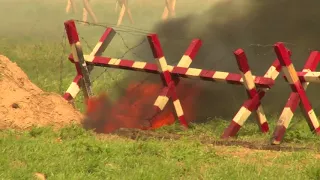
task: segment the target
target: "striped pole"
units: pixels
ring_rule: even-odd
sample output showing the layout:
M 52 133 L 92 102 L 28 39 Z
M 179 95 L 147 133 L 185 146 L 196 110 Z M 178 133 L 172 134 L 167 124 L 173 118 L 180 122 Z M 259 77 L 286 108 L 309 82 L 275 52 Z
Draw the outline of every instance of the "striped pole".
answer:
M 101 56 L 102 54 L 110 43 L 115 35 L 116 34 L 113 28 L 107 28 L 103 34 L 100 38 L 99 41 L 94 48 L 90 54 L 90 56 Z M 79 76 L 79 71 L 77 67 L 77 63 L 76 62 L 77 74 L 73 81 L 65 93 L 63 97 L 68 101 L 72 101 L 80 91 L 80 82 L 82 78 L 82 77 L 81 73 Z M 94 66 L 95 65 L 89 65 L 87 62 L 88 66 L 88 71 L 89 73 L 93 70 Z M 69 56 L 69 60 L 74 63 L 74 60 L 72 52 Z
M 238 49 L 234 54 L 235 54 L 237 61 L 238 66 L 243 78 L 245 87 L 249 98 L 251 99 L 258 94 L 258 92 L 254 83 L 251 71 L 245 53 L 242 49 Z M 262 106 L 260 100 L 258 103 L 260 104 L 255 112 L 256 112 L 257 117 L 259 126 L 262 132 L 268 132 L 269 129 L 266 117 Z
M 285 48 L 284 44 L 279 42 L 275 44 L 274 49 L 281 64 L 283 68 L 283 71 L 287 79 L 294 94 L 291 94 L 294 99 L 289 99 L 282 113 L 278 122 L 276 130 L 273 136 L 272 144 L 279 144 L 283 137 L 285 132 L 288 127 L 292 117 L 293 113 L 296 108 L 297 104 L 299 104 L 299 98 L 301 104 L 302 110 L 305 116 L 311 131 L 315 132 L 316 134 L 320 135 L 320 129 L 318 119 L 312 108 L 311 104 L 307 97 L 303 86 L 299 80 L 297 73 L 292 63 L 290 58 L 286 52 L 285 53 Z M 305 83 L 305 88 L 307 86 Z
M 71 47 L 72 53 L 78 73 L 78 74 L 82 76 L 83 94 L 84 92 L 85 99 L 87 99 L 92 96 L 91 83 L 89 75 L 89 71 L 88 71 L 86 63 L 84 59 L 83 54 L 82 48 L 80 43 L 77 30 L 75 24 L 73 20 L 69 20 L 64 23 L 66 32 L 68 37 L 69 43 Z
M 244 102 L 239 111 L 238 111 L 228 127 L 225 130 L 221 137 L 222 138 L 224 139 L 235 136 L 248 118 L 251 115 L 252 111 L 256 111 L 256 110 L 259 111 L 259 107 L 261 107 L 260 103 L 260 102 L 265 95 L 269 88 L 262 88 L 264 89 L 255 90 L 249 94 L 249 99 Z M 278 59 L 276 59 L 272 64 L 265 74 L 264 77 L 273 79 L 274 81 L 278 76 L 280 72 L 281 68 L 281 67 L 280 63 Z M 247 62 L 247 59 L 243 51 L 244 50 L 239 50 L 235 52 L 236 57 L 240 70 L 244 72 L 248 72 L 249 68 L 249 66 Z M 258 119 L 260 115 L 259 124 L 260 130 L 263 132 L 267 132 L 269 128 L 264 114 L 262 108 L 261 108 L 259 113 L 257 112 L 258 116 Z M 251 79 L 249 78 L 251 77 L 247 78 L 244 77 L 243 79 Z M 290 51 L 287 52 L 291 55 Z M 253 85 L 250 86 L 253 87 Z
M 82 75 L 76 75 L 76 76 L 71 84 L 63 96 L 64 99 L 68 101 L 72 101 L 76 96 L 80 90 L 80 82 L 82 78 Z
M 300 81 L 303 82 L 316 83 L 320 83 L 320 72 L 319 72 L 304 71 L 300 72 L 297 72 L 297 74 L 299 78 Z
M 304 108 L 302 103 L 300 103 L 300 97 L 298 93 L 296 92 L 291 92 L 291 93 L 283 110 L 280 116 L 275 130 L 271 141 L 272 144 L 276 145 L 280 144 L 290 123 L 299 104 L 300 104 L 300 108 Z M 320 58 L 320 53 L 317 51 L 313 51 L 310 55 L 302 71 L 304 73 L 308 73 L 316 70 L 316 68 L 318 65 Z M 309 84 L 309 82 L 306 81 L 301 83 L 303 87 L 305 91 L 306 90 Z M 313 129 L 313 125 L 310 127 L 312 131 Z M 315 131 L 319 133 L 319 130 Z M 286 80 L 288 81 L 287 77 Z
M 177 65 L 178 67 L 182 67 L 187 68 L 190 66 L 192 62 L 199 50 L 202 44 L 201 40 L 200 39 L 196 39 L 194 40 L 193 40 L 180 60 Z M 171 92 L 172 86 L 170 88 L 166 87 L 163 90 L 157 98 L 154 104 L 155 114 L 157 114 L 164 109 L 164 108 L 168 102 L 169 98 L 169 92 Z M 175 82 L 175 86 L 177 86 L 179 82 L 180 78 L 173 82 Z
M 111 42 L 112 40 L 116 34 L 116 33 L 113 28 L 107 28 L 103 34 L 100 38 L 98 42 L 95 46 L 91 53 L 90 52 L 90 56 L 101 56 L 102 54 Z
M 216 71 L 201 69 L 180 67 L 167 65 L 168 69 L 171 74 L 186 78 L 199 78 L 206 81 L 220 82 L 237 85 L 243 85 L 243 80 L 241 74 L 230 73 L 228 72 Z M 150 73 L 159 74 L 160 72 L 157 65 L 152 63 L 148 63 L 143 61 L 138 61 L 123 59 L 114 58 L 97 56 L 93 56 L 85 55 L 85 59 L 88 65 L 92 65 L 96 66 L 116 68 L 129 70 L 136 71 L 148 72 Z M 271 88 L 274 84 L 274 79 L 270 78 L 258 76 L 253 76 L 254 80 L 256 86 L 260 88 Z M 72 56 L 68 58 L 73 59 Z
M 191 64 L 199 50 L 202 45 L 202 43 L 200 39 L 194 39 L 189 46 L 182 57 L 177 65 L 177 67 L 181 67 L 188 68 Z
M 160 42 L 156 34 L 151 34 L 149 35 L 148 36 L 148 40 L 152 50 L 155 59 L 156 59 L 161 72 L 160 73 L 163 84 L 171 90 L 170 95 L 170 97 L 173 101 L 174 106 L 176 113 L 177 116 L 180 122 L 184 127 L 188 128 L 188 125 L 185 119 L 184 113 L 179 99 L 177 95 L 174 82 L 172 79 L 171 73 L 169 71 L 167 66 L 168 66 L 162 50 Z
M 96 45 L 92 52 L 88 55 L 84 55 L 88 66 L 89 64 L 88 69 L 90 73 L 95 65 L 96 64 L 90 64 L 90 62 L 94 61 L 95 57 L 96 61 L 100 61 L 95 56 L 100 56 L 105 50 L 110 43 L 115 34 L 115 32 L 112 28 L 108 28 L 101 37 L 99 41 Z M 194 39 L 191 43 L 182 57 L 179 62 L 177 66 L 180 67 L 188 68 L 196 55 L 200 48 L 202 43 L 200 39 Z M 79 92 L 80 91 L 79 82 L 80 79 L 76 77 L 69 87 L 64 96 L 66 100 L 70 101 L 74 99 Z M 141 68 L 145 67 L 148 63 L 136 61 L 132 63 L 131 64 L 129 60 L 120 60 L 122 61 L 111 61 L 111 63 L 114 62 L 115 64 L 120 63 L 117 65 L 122 65 L 134 68 Z M 74 63 L 73 55 L 71 53 L 69 56 L 69 60 L 73 63 Z M 153 69 L 157 69 L 157 68 L 156 64 L 152 64 L 154 65 Z M 104 57 L 101 61 L 105 61 Z M 163 91 L 166 92 L 166 90 Z M 126 63 L 121 63 L 124 62 Z

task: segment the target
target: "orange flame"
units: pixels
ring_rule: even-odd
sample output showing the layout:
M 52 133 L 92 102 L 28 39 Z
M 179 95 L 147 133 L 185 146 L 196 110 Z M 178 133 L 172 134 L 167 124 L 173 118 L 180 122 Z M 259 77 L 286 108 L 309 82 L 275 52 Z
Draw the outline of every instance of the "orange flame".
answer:
M 120 128 L 129 128 L 152 129 L 160 128 L 160 127 L 173 124 L 176 119 L 174 113 L 174 109 L 170 107 L 170 100 L 164 110 L 151 119 L 148 119 L 146 116 L 152 107 L 154 102 L 163 86 L 159 84 L 145 83 L 141 84 L 137 83 L 131 83 L 127 89 L 124 96 L 117 101 L 116 103 L 112 104 L 106 94 L 102 94 L 97 97 L 92 98 L 87 101 L 87 106 L 86 113 L 88 124 L 98 132 L 108 133 Z M 184 110 L 185 114 L 187 120 L 195 118 L 193 106 L 195 97 L 199 94 L 197 88 L 188 89 L 181 82 L 177 89 L 177 92 Z

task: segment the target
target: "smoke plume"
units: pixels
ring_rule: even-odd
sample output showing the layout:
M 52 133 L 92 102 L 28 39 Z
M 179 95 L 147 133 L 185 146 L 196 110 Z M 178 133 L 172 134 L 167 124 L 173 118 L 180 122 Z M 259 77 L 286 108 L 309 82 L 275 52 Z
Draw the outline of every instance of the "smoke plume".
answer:
M 280 41 L 285 43 L 288 48 L 292 51 L 292 60 L 297 70 L 301 70 L 311 50 L 318 50 L 320 45 L 319 40 L 320 24 L 316 22 L 320 17 L 318 10 L 320 5 L 320 1 L 312 0 L 305 1 L 297 0 L 267 0 L 265 1 L 257 0 L 218 1 L 208 10 L 200 14 L 192 15 L 186 17 L 173 19 L 169 21 L 160 23 L 155 27 L 153 32 L 157 33 L 159 37 L 168 62 L 168 63 L 175 66 L 193 38 L 199 38 L 203 41 L 203 45 L 191 66 L 197 68 L 208 69 L 239 73 L 233 53 L 233 51 L 239 48 L 243 48 L 247 55 L 253 74 L 262 76 L 276 58 L 273 48 L 273 44 Z M 194 107 L 198 109 L 198 116 L 197 120 L 204 120 L 208 117 L 218 117 L 231 118 L 240 107 L 244 100 L 247 99 L 244 87 L 218 83 L 209 82 L 205 82 L 198 80 L 182 80 L 185 82 L 190 82 L 190 86 L 194 85 L 201 86 L 202 92 Z M 275 85 L 267 94 L 263 101 L 264 108 L 267 113 L 280 113 L 289 95 L 290 90 L 289 86 L 280 75 L 277 80 Z M 316 101 L 318 85 L 312 84 L 307 92 L 308 96 L 312 101 L 314 108 L 318 107 L 320 103 Z M 143 55 L 143 59 L 153 59 L 151 54 L 144 51 L 149 47 L 142 47 L 138 50 L 138 54 Z M 154 77 L 151 81 L 157 81 L 160 77 Z

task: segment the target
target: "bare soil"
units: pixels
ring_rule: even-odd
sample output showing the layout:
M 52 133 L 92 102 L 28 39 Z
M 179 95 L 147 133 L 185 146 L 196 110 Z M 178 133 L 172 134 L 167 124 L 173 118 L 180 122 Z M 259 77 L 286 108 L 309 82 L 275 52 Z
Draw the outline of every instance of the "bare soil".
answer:
M 18 67 L 16 63 L 11 62 L 7 57 L 0 55 L 0 125 L 0 129 L 5 129 L 9 128 L 18 129 L 27 129 L 33 126 L 52 126 L 55 128 L 59 128 L 72 123 L 80 124 L 84 116 L 75 109 L 59 95 L 54 93 L 48 93 L 43 91 L 30 81 L 26 74 Z
M 171 133 L 167 133 L 152 131 L 146 131 L 135 129 L 126 129 L 122 128 L 112 133 L 113 135 L 117 135 L 123 137 L 135 140 L 145 140 L 152 139 L 167 140 L 165 139 L 172 140 L 176 140 L 184 138 L 193 141 L 198 141 L 204 144 L 215 146 L 223 146 L 227 147 L 232 146 L 237 146 L 253 150 L 257 150 L 280 151 L 290 152 L 301 151 L 315 151 L 319 152 L 319 149 L 314 147 L 306 147 L 302 145 L 301 146 L 295 145 L 271 145 L 269 141 L 245 141 L 236 139 L 224 140 L 219 140 L 215 138 L 209 136 L 205 136 L 197 137 L 190 135 L 183 135 Z

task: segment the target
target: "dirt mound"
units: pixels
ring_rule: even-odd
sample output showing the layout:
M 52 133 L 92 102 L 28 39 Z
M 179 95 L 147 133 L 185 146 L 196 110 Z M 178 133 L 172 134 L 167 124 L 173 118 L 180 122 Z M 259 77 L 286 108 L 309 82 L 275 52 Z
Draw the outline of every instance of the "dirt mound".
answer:
M 40 126 L 51 125 L 57 128 L 64 126 L 71 123 L 80 123 L 83 118 L 82 114 L 74 109 L 71 105 L 66 102 L 61 96 L 57 94 L 44 92 L 30 81 L 25 73 L 14 63 L 10 61 L 7 57 L 0 55 L 0 125 L 0 129 L 10 128 L 19 129 L 27 129 L 33 126 Z

